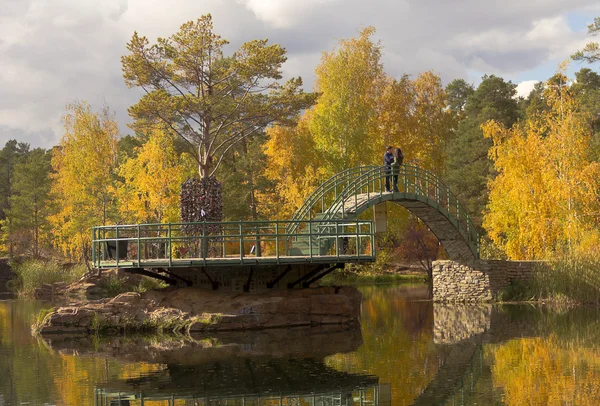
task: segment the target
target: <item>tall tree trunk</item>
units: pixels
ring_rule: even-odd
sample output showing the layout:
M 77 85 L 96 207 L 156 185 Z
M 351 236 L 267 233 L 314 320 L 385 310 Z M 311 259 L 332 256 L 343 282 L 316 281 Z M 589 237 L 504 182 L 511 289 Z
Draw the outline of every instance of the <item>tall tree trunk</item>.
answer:
M 254 172 L 251 168 L 248 174 L 248 183 L 250 192 L 248 196 L 248 204 L 251 211 L 252 220 L 256 221 L 258 220 L 258 216 L 256 200 L 254 182 Z M 248 150 L 247 139 L 244 137 L 242 140 L 242 145 L 244 154 L 248 157 Z

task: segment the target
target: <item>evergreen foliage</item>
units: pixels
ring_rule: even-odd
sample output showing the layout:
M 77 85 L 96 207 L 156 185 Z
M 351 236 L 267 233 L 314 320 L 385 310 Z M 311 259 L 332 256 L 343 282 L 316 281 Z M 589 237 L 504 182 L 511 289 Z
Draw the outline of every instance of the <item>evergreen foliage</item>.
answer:
M 476 226 L 481 226 L 482 213 L 488 201 L 487 183 L 496 176 L 492 163 L 488 157 L 488 152 L 492 145 L 491 140 L 484 138 L 481 125 L 491 119 L 510 128 L 520 117 L 520 111 L 516 95 L 516 85 L 499 77 L 492 75 L 485 75 L 476 90 L 467 97 L 464 109 L 464 118 L 459 123 L 454 137 L 448 145 L 448 164 L 445 179 L 448 185 L 469 212 Z

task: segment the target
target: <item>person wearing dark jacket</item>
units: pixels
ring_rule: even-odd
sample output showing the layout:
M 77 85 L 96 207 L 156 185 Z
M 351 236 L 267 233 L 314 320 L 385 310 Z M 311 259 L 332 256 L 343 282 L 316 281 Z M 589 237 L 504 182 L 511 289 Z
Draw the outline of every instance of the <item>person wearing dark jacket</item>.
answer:
M 385 174 L 385 186 L 386 192 L 391 192 L 392 165 L 395 159 L 394 155 L 392 152 L 393 146 L 388 146 L 383 156 L 383 162 Z
M 392 173 L 393 192 L 399 192 L 398 185 L 398 181 L 400 170 L 400 166 L 403 164 L 404 156 L 400 148 L 396 148 L 394 155 L 394 160 L 392 164 L 392 169 L 393 175 Z

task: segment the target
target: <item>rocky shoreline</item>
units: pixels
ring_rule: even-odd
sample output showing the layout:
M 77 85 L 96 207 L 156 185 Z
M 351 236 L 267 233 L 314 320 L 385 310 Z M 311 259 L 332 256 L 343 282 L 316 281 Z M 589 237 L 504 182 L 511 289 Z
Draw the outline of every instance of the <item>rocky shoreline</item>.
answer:
M 55 308 L 47 314 L 41 314 L 33 329 L 43 335 L 58 334 L 88 335 L 93 334 L 115 335 L 127 332 L 172 332 L 191 333 L 264 329 L 286 327 L 359 324 L 360 318 L 361 293 L 353 287 L 319 287 L 307 289 L 273 291 L 257 294 L 229 293 L 192 288 L 172 288 L 142 293 L 128 292 L 112 298 L 73 303 Z

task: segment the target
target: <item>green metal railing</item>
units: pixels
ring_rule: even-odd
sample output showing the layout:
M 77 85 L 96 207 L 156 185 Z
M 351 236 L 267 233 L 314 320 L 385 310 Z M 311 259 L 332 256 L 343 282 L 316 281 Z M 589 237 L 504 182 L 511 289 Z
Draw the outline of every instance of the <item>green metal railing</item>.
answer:
M 309 220 L 314 218 L 316 213 L 323 213 L 336 198 L 358 177 L 370 170 L 378 167 L 376 166 L 362 166 L 348 169 L 338 173 L 327 180 L 317 187 L 313 193 L 305 200 L 303 204 L 295 213 L 292 218 L 292 221 Z M 288 225 L 286 232 L 293 233 L 299 224 L 293 222 Z
M 375 202 L 382 201 L 384 195 L 390 195 L 385 190 L 385 177 L 391 175 L 397 177 L 397 191 L 393 194 L 393 199 L 406 200 L 416 200 L 424 202 L 435 208 L 447 218 L 456 228 L 469 246 L 475 257 L 479 258 L 479 236 L 467 212 L 450 190 L 439 178 L 431 172 L 415 166 L 408 165 L 392 166 L 392 173 L 385 166 L 369 166 L 354 168 L 344 171 L 328 180 L 312 194 L 294 216 L 295 219 L 312 218 L 320 203 L 321 215 L 319 220 L 324 224 L 337 219 L 347 218 L 353 218 Z M 340 190 L 339 185 L 346 185 Z M 325 209 L 325 202 L 330 202 Z
M 193 223 L 143 224 L 99 226 L 92 229 L 92 261 L 95 267 L 103 268 L 157 266 L 172 267 L 267 263 L 319 262 L 371 261 L 375 260 L 374 227 L 372 221 L 354 220 L 330 220 L 325 228 L 323 221 L 307 220 L 303 221 L 291 220 L 284 221 L 197 222 Z M 295 222 L 295 230 L 304 230 L 291 233 L 285 231 Z M 305 251 L 300 254 L 296 245 L 301 244 Z

